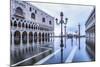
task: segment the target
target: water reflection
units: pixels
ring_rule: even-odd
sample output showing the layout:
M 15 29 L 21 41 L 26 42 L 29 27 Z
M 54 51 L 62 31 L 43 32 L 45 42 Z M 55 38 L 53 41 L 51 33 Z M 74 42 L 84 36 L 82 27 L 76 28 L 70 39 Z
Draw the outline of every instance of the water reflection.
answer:
M 51 54 L 59 49 L 60 49 L 60 52 L 59 52 L 53 56 L 45 62 L 42 64 L 46 64 L 61 63 L 65 63 L 66 60 L 72 49 L 73 47 L 74 49 L 75 44 L 77 47 L 78 45 L 79 47 L 78 42 L 77 38 L 72 37 L 74 38 L 69 38 L 63 37 L 64 44 L 63 42 L 64 46 L 62 50 L 60 46 L 61 45 L 60 38 L 58 37 L 56 38 L 55 36 L 54 38 L 49 40 L 51 41 L 47 43 L 39 43 L 35 44 L 34 42 L 34 44 L 38 46 L 36 46 L 32 46 L 32 45 L 28 47 L 26 46 L 25 46 L 21 49 L 16 49 L 13 53 L 12 51 L 11 58 L 11 64 L 14 64 L 18 62 L 26 59 L 27 58 L 32 57 L 31 59 L 28 60 L 22 63 L 18 64 L 18 65 L 22 66 L 23 65 L 31 65 L 35 64 L 35 63 Z M 85 48 L 84 44 L 85 46 L 85 41 L 82 41 L 85 40 L 85 38 L 80 38 L 83 39 L 81 41 L 81 45 L 79 46 L 83 48 L 75 53 L 77 54 L 79 55 L 78 56 L 76 55 L 74 56 L 76 57 L 72 60 L 76 62 L 77 60 L 76 58 L 78 58 L 78 60 L 83 60 L 85 61 L 86 60 L 81 58 L 83 57 L 87 57 L 89 55 L 86 55 Z M 82 52 L 80 53 L 78 54 L 79 53 L 77 52 Z M 43 45 L 41 46 L 38 45 Z M 83 47 L 84 45 L 84 49 Z M 33 57 L 31 56 L 35 56 Z
M 61 63 L 63 63 L 63 49 L 61 49 Z
M 34 38 L 34 43 L 30 43 L 32 42 L 30 39 L 29 43 L 30 42 L 29 44 L 24 44 L 16 45 L 14 46 L 15 47 L 11 46 L 11 65 L 21 62 L 23 63 L 17 64 L 17 66 L 20 65 L 29 65 L 33 64 L 42 59 L 50 54 L 54 51 L 54 42 L 53 38 L 48 38 L 50 39 L 46 38 L 45 37 L 45 41 L 44 39 L 40 40 L 40 38 L 38 43 L 36 38 L 35 40 Z M 25 60 L 28 59 L 30 59 L 24 62 L 22 61 Z M 44 35 L 47 36 L 48 35 L 49 37 L 49 34 Z M 32 57 L 31 59 L 29 58 Z
M 73 36 L 71 39 L 71 46 L 73 46 Z

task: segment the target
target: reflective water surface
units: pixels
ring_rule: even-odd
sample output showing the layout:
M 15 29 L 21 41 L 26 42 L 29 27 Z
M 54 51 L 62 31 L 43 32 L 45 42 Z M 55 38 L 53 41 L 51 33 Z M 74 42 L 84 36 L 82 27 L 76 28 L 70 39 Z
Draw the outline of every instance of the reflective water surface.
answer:
M 33 44 L 35 45 L 33 46 L 29 46 L 28 50 L 26 46 L 22 47 L 24 48 L 23 50 L 19 49 L 20 51 L 13 52 L 11 55 L 11 64 L 15 64 L 19 62 L 21 62 L 21 63 L 17 65 L 33 65 L 37 62 L 41 60 L 47 56 L 48 56 L 53 53 L 57 51 L 58 52 L 48 59 L 43 63 L 41 64 L 52 64 L 63 63 L 67 63 L 65 62 L 68 57 L 73 49 L 74 49 L 75 46 L 79 47 L 78 40 L 79 39 L 73 38 L 74 39 L 68 38 L 70 39 L 66 38 L 67 39 L 63 38 L 63 45 L 64 43 L 63 51 L 61 51 L 61 49 L 60 45 L 61 41 L 60 43 L 60 38 L 58 37 L 57 39 L 56 37 L 50 42 L 45 44 L 41 44 L 42 45 L 44 46 L 39 46 L 40 44 Z M 80 45 L 80 49 L 81 50 L 77 49 L 74 56 L 73 57 L 72 62 L 88 61 L 91 61 L 92 60 L 86 50 L 85 38 L 81 38 Z M 27 60 L 24 59 L 28 59 L 29 60 Z M 25 61 L 24 61 L 22 60 L 26 60 Z M 60 50 L 59 52 L 58 50 Z

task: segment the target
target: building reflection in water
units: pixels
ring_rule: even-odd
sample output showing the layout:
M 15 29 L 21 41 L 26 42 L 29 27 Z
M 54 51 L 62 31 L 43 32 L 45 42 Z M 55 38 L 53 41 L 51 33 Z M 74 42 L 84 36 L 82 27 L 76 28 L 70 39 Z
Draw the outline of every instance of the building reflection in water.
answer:
M 54 42 L 53 38 L 49 38 L 48 42 L 49 41 L 50 42 L 44 43 L 39 44 L 41 43 L 35 43 L 33 44 L 38 46 L 32 46 L 32 45 L 28 47 L 26 46 L 21 47 L 24 49 L 20 49 L 20 47 L 18 50 L 18 48 L 13 52 L 11 54 L 11 64 L 14 64 L 21 61 L 26 59 L 30 57 L 32 57 L 32 58 L 26 61 L 19 64 L 17 65 L 29 65 L 33 64 L 42 59 L 50 54 L 54 51 L 54 45 L 53 47 L 54 43 Z M 37 45 L 44 45 L 40 47 L 40 46 Z M 24 43 L 23 45 L 25 45 Z

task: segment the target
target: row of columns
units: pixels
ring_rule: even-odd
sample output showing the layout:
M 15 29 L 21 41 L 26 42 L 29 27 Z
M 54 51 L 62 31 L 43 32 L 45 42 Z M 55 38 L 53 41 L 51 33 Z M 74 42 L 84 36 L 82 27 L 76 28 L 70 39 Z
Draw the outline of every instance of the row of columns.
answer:
M 44 33 L 44 36 L 43 38 L 42 35 L 43 32 L 32 32 L 33 34 L 33 38 L 31 39 L 33 39 L 32 43 L 29 43 L 29 33 L 31 32 L 27 32 L 27 38 L 26 36 L 27 41 L 26 39 L 27 43 L 26 42 L 27 45 L 25 46 L 28 46 L 36 44 L 41 44 L 46 43 L 50 41 L 51 34 L 48 33 Z M 24 31 L 22 32 L 23 31 L 19 31 L 20 33 L 20 44 L 16 45 L 14 42 L 14 38 L 15 40 L 14 35 L 16 31 L 11 31 L 11 47 L 14 48 L 18 47 L 17 46 L 19 47 L 19 46 L 21 47 L 26 44 L 23 44 L 22 40 L 23 42 L 23 38 L 22 35 Z M 34 39 L 38 40 L 36 41 L 38 42 L 34 42 Z M 40 38 L 39 33 L 41 33 L 41 37 Z M 47 34 L 47 37 L 46 38 L 45 34 Z M 35 33 L 37 36 L 34 36 Z M 42 40 L 41 41 L 41 42 L 38 41 Z M 44 42 L 43 40 L 44 38 Z M 47 42 L 46 40 L 47 38 Z M 49 34 L 49 37 L 48 35 Z M 17 39 L 18 39 L 18 38 L 17 37 Z M 15 47 L 15 46 L 16 46 L 16 47 Z

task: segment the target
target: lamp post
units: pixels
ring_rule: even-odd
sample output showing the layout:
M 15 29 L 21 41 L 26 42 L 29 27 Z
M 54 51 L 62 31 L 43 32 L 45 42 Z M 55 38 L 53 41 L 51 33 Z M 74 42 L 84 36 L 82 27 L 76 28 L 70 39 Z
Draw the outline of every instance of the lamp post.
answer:
M 58 22 L 58 19 L 56 17 L 56 22 L 58 25 L 61 24 L 61 45 L 60 43 L 61 51 L 61 63 L 63 63 L 63 46 L 64 48 L 63 39 L 63 24 L 67 24 L 66 18 L 64 23 L 63 16 L 63 12 L 60 13 L 61 20 Z
M 66 22 L 65 27 L 64 25 L 65 31 L 65 49 L 66 47 L 66 39 L 67 35 L 66 37 L 67 33 L 66 35 L 66 29 L 67 25 L 66 27 L 68 19 L 69 18 L 65 18 Z
M 78 34 L 79 38 L 79 51 L 80 49 L 80 24 L 78 25 L 79 31 L 79 36 Z

